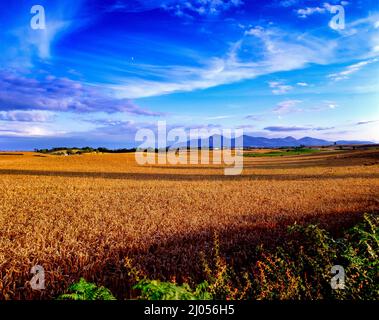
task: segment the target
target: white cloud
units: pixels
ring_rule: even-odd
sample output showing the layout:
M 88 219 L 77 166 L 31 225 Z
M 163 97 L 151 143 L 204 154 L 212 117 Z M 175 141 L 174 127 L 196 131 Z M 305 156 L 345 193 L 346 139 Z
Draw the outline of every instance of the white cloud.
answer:
M 109 87 L 114 90 L 117 97 L 132 99 L 188 91 L 198 90 L 255 78 L 262 75 L 283 71 L 288 71 L 303 68 L 309 64 L 327 64 L 332 60 L 336 44 L 332 41 L 326 41 L 313 36 L 304 34 L 297 36 L 290 32 L 272 28 L 266 29 L 258 26 L 247 31 L 242 39 L 234 43 L 227 54 L 223 57 L 213 57 L 196 62 L 202 66 L 198 67 L 173 65 L 157 66 L 141 65 L 141 69 L 148 69 L 150 75 L 155 75 L 160 80 L 152 80 L 133 78 L 124 79 L 120 78 L 114 79 L 114 84 Z M 243 61 L 238 57 L 244 46 L 255 45 L 250 50 L 256 50 L 256 41 L 252 41 L 251 37 L 258 38 L 260 45 L 259 49 L 262 54 L 263 58 L 257 61 L 252 58 Z
M 279 6 L 285 7 L 289 7 L 294 5 L 297 4 L 298 0 L 282 0 L 279 2 Z
M 306 18 L 311 15 L 316 14 L 322 14 L 327 12 L 331 12 L 334 5 L 326 2 L 321 6 L 313 7 L 308 7 L 299 9 L 296 11 L 299 17 L 302 18 Z M 340 4 L 340 5 L 345 6 L 349 4 L 349 2 L 347 1 L 342 1 Z
M 263 129 L 268 131 L 275 132 L 286 132 L 305 131 L 325 131 L 330 130 L 335 128 L 333 127 L 323 127 L 303 126 L 268 126 L 270 127 L 266 127 Z
M 252 115 L 248 115 L 244 118 L 246 119 L 256 121 L 261 121 L 265 118 L 261 115 L 251 114 Z
M 46 59 L 50 58 L 50 49 L 52 44 L 61 33 L 70 26 L 70 22 L 66 21 L 62 21 L 50 19 L 45 29 L 41 29 L 35 30 L 27 26 L 13 30 L 12 35 L 18 38 L 19 44 L 18 49 L 25 55 L 32 56 L 35 49 L 37 55 L 42 59 Z
M 376 59 L 371 59 L 359 62 L 348 66 L 342 71 L 337 73 L 329 74 L 328 77 L 335 81 L 345 80 L 350 78 L 351 74 L 355 73 L 362 69 L 365 66 L 378 61 L 377 57 Z
M 310 85 L 309 84 L 305 82 L 298 82 L 297 85 L 302 87 L 306 87 Z
M 136 115 L 147 116 L 162 116 L 162 113 L 140 108 L 133 102 L 127 99 L 116 99 L 99 85 L 90 85 L 65 78 L 60 78 L 48 75 L 44 78 L 36 79 L 23 76 L 15 73 L 3 72 L 0 71 L 0 111 L 8 111 L 2 115 L 8 119 L 8 120 L 26 118 L 32 119 L 31 109 L 37 110 L 73 112 L 80 113 L 96 112 L 101 111 L 110 113 L 119 112 L 125 112 Z M 13 111 L 9 113 L 10 110 L 18 110 L 18 114 Z M 41 114 L 38 115 L 41 120 Z
M 301 100 L 286 100 L 278 103 L 276 107 L 274 108 L 273 112 L 277 114 L 285 114 L 297 112 L 301 112 L 303 110 L 298 108 L 297 109 L 298 104 L 302 102 Z
M 277 95 L 284 94 L 288 92 L 293 89 L 293 87 L 289 85 L 287 85 L 281 82 L 276 81 L 272 81 L 270 82 L 269 83 L 269 87 L 273 89 L 272 92 L 273 94 Z
M 361 121 L 356 123 L 356 125 L 364 125 L 368 124 L 375 123 L 379 122 L 379 120 L 367 120 L 365 121 Z
M 260 76 L 278 72 L 296 70 L 304 68 L 311 64 L 326 65 L 347 62 L 358 59 L 368 59 L 377 56 L 373 51 L 375 45 L 379 46 L 379 41 L 374 41 L 373 23 L 378 20 L 378 16 L 370 16 L 370 17 L 353 21 L 345 26 L 347 30 L 355 29 L 359 32 L 350 35 L 340 34 L 333 39 L 321 37 L 318 29 L 317 34 L 296 32 L 292 30 L 284 30 L 272 26 L 265 28 L 258 26 L 245 30 L 243 38 L 230 45 L 230 50 L 222 56 L 204 57 L 200 58 L 191 56 L 194 61 L 194 66 L 172 65 L 151 65 L 134 63 L 133 66 L 138 69 L 140 76 L 148 75 L 149 78 L 132 78 L 114 77 L 110 79 L 112 84 L 106 87 L 113 91 L 116 97 L 130 99 L 162 95 L 178 92 L 186 92 L 205 89 L 255 78 Z M 258 52 L 260 58 L 248 57 L 245 52 Z
M 64 131 L 58 130 L 54 127 L 49 128 L 48 126 L 39 125 L 21 126 L 14 122 L 8 122 L 1 126 L 0 132 L 0 136 L 19 137 L 47 137 L 60 136 L 65 134 L 68 132 Z
M 326 9 L 321 7 L 308 7 L 306 8 L 298 9 L 297 12 L 298 16 L 302 18 L 307 18 L 309 16 L 314 14 L 315 13 L 322 13 L 326 12 Z
M 186 1 L 167 1 L 160 5 L 165 10 L 174 12 L 178 16 L 182 16 L 187 17 L 193 14 L 197 14 L 201 16 L 208 15 L 218 15 L 222 12 L 230 9 L 239 7 L 244 4 L 242 0 L 188 0 Z
M 47 136 L 54 135 L 57 133 L 55 132 L 51 132 L 48 130 L 47 129 L 36 126 L 32 126 L 32 127 L 25 128 L 24 135 L 25 136 Z
M 220 120 L 232 118 L 235 116 L 231 115 L 221 115 L 219 116 L 212 116 L 204 118 L 207 120 Z
M 47 122 L 51 120 L 53 116 L 53 113 L 48 111 L 35 110 L 25 111 L 17 110 L 13 110 L 11 111 L 0 111 L 0 121 L 6 121 L 27 122 Z
M 321 105 L 313 107 L 309 110 L 314 111 L 320 111 L 333 110 L 340 106 L 335 102 L 333 101 L 323 101 Z
M 90 19 L 74 19 L 84 2 L 84 0 L 78 0 L 76 1 L 51 1 L 45 8 L 46 24 L 44 29 L 35 29 L 31 28 L 29 21 L 25 19 L 25 14 L 29 13 L 23 10 L 18 10 L 13 19 L 14 22 L 8 26 L 10 35 L 13 36 L 14 43 L 9 49 L 2 52 L 2 56 L 11 56 L 12 61 L 16 57 L 17 61 L 22 61 L 25 66 L 29 68 L 32 63 L 35 55 L 42 59 L 49 59 L 51 55 L 51 47 L 59 38 L 67 32 L 75 29 L 87 23 Z

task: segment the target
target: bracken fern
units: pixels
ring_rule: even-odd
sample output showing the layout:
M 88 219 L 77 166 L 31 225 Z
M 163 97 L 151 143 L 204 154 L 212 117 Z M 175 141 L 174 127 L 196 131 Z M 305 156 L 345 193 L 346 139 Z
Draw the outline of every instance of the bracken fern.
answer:
M 71 285 L 68 290 L 73 293 L 63 294 L 59 296 L 58 300 L 115 300 L 115 298 L 109 290 L 103 286 L 99 287 L 92 283 L 87 282 L 85 279 L 81 278 L 78 282 Z

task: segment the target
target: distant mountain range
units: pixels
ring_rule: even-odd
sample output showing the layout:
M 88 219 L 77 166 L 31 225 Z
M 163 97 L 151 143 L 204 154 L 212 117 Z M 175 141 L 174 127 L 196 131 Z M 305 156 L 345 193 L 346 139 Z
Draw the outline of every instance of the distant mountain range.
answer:
M 331 141 L 309 137 L 306 137 L 299 139 L 290 136 L 283 138 L 276 138 L 254 137 L 246 135 L 243 135 L 243 148 L 278 148 L 282 147 L 319 146 L 341 145 L 364 144 L 375 144 L 370 141 L 358 141 L 354 140 L 350 141 L 347 140 Z M 172 145 L 171 147 L 179 148 L 180 147 L 201 145 L 207 147 L 214 148 L 228 146 L 235 147 L 235 139 L 228 139 L 224 137 L 218 136 L 212 136 L 208 139 L 204 139 L 202 144 L 200 144 L 201 139 L 195 140 L 187 141 L 187 143 Z
M 306 146 L 317 146 L 340 145 L 363 144 L 374 144 L 370 141 L 346 141 L 342 140 L 336 141 L 330 141 L 309 137 L 304 137 L 300 139 L 296 139 L 290 136 L 283 138 L 275 138 L 253 137 L 245 135 L 244 134 L 243 139 L 244 147 L 271 147 L 275 148 L 280 147 L 298 147 L 303 145 Z

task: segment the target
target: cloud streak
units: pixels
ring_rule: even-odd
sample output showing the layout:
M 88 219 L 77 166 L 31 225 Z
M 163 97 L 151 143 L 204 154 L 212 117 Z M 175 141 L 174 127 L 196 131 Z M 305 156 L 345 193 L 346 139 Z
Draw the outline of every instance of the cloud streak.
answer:
M 0 114 L 0 120 L 2 121 L 23 122 L 46 122 L 51 121 L 53 117 L 53 113 L 46 111 L 35 110 L 27 111 L 11 110 L 13 111 L 1 111 Z
M 276 95 L 284 94 L 287 93 L 293 89 L 293 87 L 289 85 L 287 85 L 282 82 L 275 81 L 271 81 L 270 83 L 269 81 L 269 87 L 272 88 L 272 93 Z
M 98 86 L 88 85 L 65 78 L 58 78 L 51 75 L 41 79 L 28 78 L 17 74 L 8 74 L 2 73 L 0 76 L 0 110 L 4 111 L 15 110 L 45 110 L 67 112 L 76 112 L 80 113 L 89 112 L 125 112 L 137 115 L 148 116 L 160 116 L 164 113 L 155 112 L 138 107 L 133 101 L 126 99 L 118 99 L 113 97 L 111 92 L 104 92 L 103 88 Z
M 163 4 L 162 6 L 165 10 L 174 12 L 178 16 L 185 16 L 195 14 L 202 16 L 213 16 L 218 15 L 225 11 L 229 10 L 232 8 L 237 8 L 243 5 L 243 0 L 189 0 L 187 1 L 171 1 L 167 4 Z
M 331 130 L 335 128 L 333 127 L 312 127 L 290 126 L 268 126 L 263 129 L 272 132 L 287 132 L 306 131 L 322 131 Z
M 335 5 L 326 2 L 321 5 L 323 6 L 311 7 L 301 8 L 296 10 L 296 12 L 300 18 L 306 18 L 312 15 L 317 14 L 323 14 L 328 12 L 332 12 L 332 10 Z M 336 4 L 340 5 L 345 6 L 349 4 L 349 2 L 347 1 L 340 1 L 342 2 Z
M 366 60 L 347 66 L 344 70 L 337 73 L 333 73 L 328 75 L 328 79 L 329 78 L 335 81 L 339 81 L 349 79 L 352 74 L 356 73 L 362 69 L 364 67 L 368 65 L 379 61 L 379 59 L 375 58 L 374 59 L 370 59 Z
M 298 104 L 302 102 L 301 100 L 286 100 L 278 103 L 276 107 L 274 108 L 273 112 L 277 114 L 285 114 L 297 112 L 301 112 L 303 110 L 298 108 L 297 109 Z
M 369 120 L 367 121 L 361 121 L 356 123 L 356 125 L 364 125 L 368 124 L 375 123 L 379 122 L 379 120 Z
M 128 12 L 141 12 L 156 9 L 160 9 L 172 13 L 177 16 L 190 18 L 194 15 L 199 16 L 216 16 L 231 9 L 240 7 L 245 3 L 241 0 L 188 0 L 184 1 L 178 0 L 134 0 L 124 1 L 118 0 L 110 5 L 106 5 L 106 11 L 109 12 L 119 11 Z
M 242 39 L 234 43 L 225 57 L 212 57 L 202 61 L 200 67 L 192 66 L 169 65 L 163 66 L 152 66 L 148 70 L 149 74 L 160 80 L 138 79 L 126 79 L 118 78 L 116 84 L 108 86 L 115 91 L 119 97 L 131 99 L 163 95 L 178 92 L 186 92 L 205 89 L 255 78 L 260 76 L 277 72 L 294 70 L 303 68 L 312 63 L 317 64 L 328 64 L 333 56 L 334 44 L 329 42 L 328 46 L 324 41 L 310 35 L 304 35 L 300 38 L 281 30 L 273 28 L 265 29 L 261 27 L 256 27 L 247 31 Z M 245 45 L 249 45 L 252 41 L 251 36 L 259 40 L 263 54 L 263 59 L 256 61 L 250 59 L 246 61 L 238 58 Z M 285 90 L 290 88 L 281 88 Z

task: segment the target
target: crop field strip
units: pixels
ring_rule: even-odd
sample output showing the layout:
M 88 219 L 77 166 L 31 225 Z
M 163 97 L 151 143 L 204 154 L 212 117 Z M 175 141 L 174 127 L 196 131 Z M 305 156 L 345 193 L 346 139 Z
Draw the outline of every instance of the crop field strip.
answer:
M 169 279 L 174 276 L 178 279 L 200 277 L 202 272 L 198 252 L 210 250 L 214 231 L 219 234 L 223 253 L 240 269 L 248 268 L 253 259 L 255 246 L 260 243 L 273 247 L 283 239 L 285 227 L 292 223 L 317 222 L 337 234 L 341 226 L 350 225 L 364 212 L 373 212 L 379 209 L 379 150 L 330 152 L 307 155 L 269 158 L 244 158 L 244 171 L 242 176 L 224 176 L 222 167 L 214 165 L 152 165 L 144 167 L 136 165 L 133 154 L 89 154 L 65 157 L 48 155 L 41 157 L 33 153 L 0 156 L 0 298 L 52 298 L 63 292 L 67 285 L 81 276 L 105 285 L 118 295 L 128 288 L 127 273 L 123 265 L 123 258 L 128 257 L 154 278 Z M 39 263 L 45 267 L 47 288 L 44 293 L 33 292 L 28 285 L 30 267 Z

